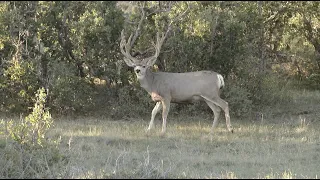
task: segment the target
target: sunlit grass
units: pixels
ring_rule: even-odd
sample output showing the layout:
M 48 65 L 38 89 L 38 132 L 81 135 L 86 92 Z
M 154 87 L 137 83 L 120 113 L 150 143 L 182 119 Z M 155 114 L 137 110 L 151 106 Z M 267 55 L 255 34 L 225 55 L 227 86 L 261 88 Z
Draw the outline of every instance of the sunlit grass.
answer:
M 67 160 L 62 169 L 57 167 L 51 170 L 56 177 L 67 178 L 226 178 L 230 179 L 245 178 L 260 178 L 264 179 L 277 178 L 318 178 L 320 166 L 320 141 L 319 122 L 320 93 L 293 92 L 290 94 L 292 102 L 286 106 L 280 103 L 261 111 L 264 116 L 242 119 L 230 118 L 235 133 L 228 132 L 226 127 L 225 118 L 221 117 L 218 126 L 211 135 L 210 132 L 213 118 L 197 116 L 191 117 L 181 114 L 170 114 L 167 124 L 167 132 L 164 137 L 160 136 L 161 124 L 160 116 L 156 116 L 155 127 L 148 136 L 145 131 L 148 126 L 149 118 L 120 120 L 92 118 L 55 118 L 54 126 L 49 133 L 49 138 L 56 139 L 60 142 L 59 148 Z M 0 150 L 5 147 L 6 141 L 0 136 Z
M 262 122 L 254 122 L 246 120 L 233 119 L 232 123 L 235 130 L 233 134 L 227 131 L 225 122 L 222 118 L 214 134 L 210 135 L 212 119 L 198 119 L 190 117 L 172 117 L 168 124 L 166 137 L 160 137 L 161 122 L 158 118 L 155 127 L 147 137 L 145 130 L 148 125 L 148 120 L 115 121 L 109 120 L 102 121 L 88 118 L 67 120 L 63 119 L 58 120 L 54 129 L 50 132 L 53 137 L 61 136 L 61 147 L 71 154 L 68 166 L 71 178 L 128 178 L 132 177 L 143 178 L 316 178 L 319 173 L 320 163 L 319 132 L 315 129 L 320 124 L 315 122 L 307 123 L 297 116 L 293 123 L 282 123 L 280 118 L 278 123 L 269 123 L 267 119 Z

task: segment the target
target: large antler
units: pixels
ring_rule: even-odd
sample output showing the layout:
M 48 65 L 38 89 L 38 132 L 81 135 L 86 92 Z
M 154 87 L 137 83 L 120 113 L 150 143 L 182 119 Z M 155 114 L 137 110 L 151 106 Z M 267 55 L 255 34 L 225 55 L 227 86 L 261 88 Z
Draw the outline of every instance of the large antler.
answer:
M 121 53 L 125 56 L 124 60 L 128 66 L 132 67 L 136 65 L 138 61 L 139 60 L 131 56 L 130 52 L 131 50 L 131 45 L 132 33 L 130 36 L 127 42 L 126 42 L 124 34 L 124 30 L 122 30 L 121 33 L 121 38 L 120 47 Z M 125 51 L 124 49 L 125 47 Z
M 166 37 L 166 34 L 162 33 L 161 32 L 161 37 L 160 39 L 159 32 L 157 32 L 157 40 L 155 45 L 153 41 L 152 44 L 155 48 L 155 54 L 153 56 L 146 58 L 142 61 L 142 63 L 148 65 L 148 66 L 152 66 L 156 61 L 158 56 L 159 56 L 161 47 Z
M 143 2 L 141 8 L 140 6 L 141 13 L 141 17 L 138 23 L 138 25 L 135 31 L 134 37 L 133 34 L 131 34 L 127 42 L 126 42 L 124 34 L 124 30 L 122 30 L 121 35 L 120 49 L 123 55 L 125 56 L 124 61 L 125 61 L 127 65 L 132 67 L 136 65 L 139 61 L 135 58 L 131 56 L 130 51 L 136 40 L 140 34 L 142 23 L 145 18 L 145 12 L 144 8 L 146 4 L 146 2 Z M 125 47 L 125 50 L 122 48 Z
M 141 8 L 141 18 L 136 29 L 135 35 L 134 36 L 132 40 L 132 34 L 131 34 L 127 42 L 126 41 L 124 35 L 124 30 L 122 30 L 121 35 L 120 49 L 123 55 L 125 56 L 124 61 L 125 61 L 127 65 L 132 67 L 136 65 L 136 64 L 140 64 L 138 59 L 133 57 L 130 53 L 131 48 L 136 40 L 140 33 L 142 23 L 145 18 L 145 13 L 144 9 L 145 5 L 146 2 L 144 2 L 142 7 Z M 172 27 L 171 27 L 173 23 L 185 15 L 189 8 L 189 4 L 187 2 L 188 8 L 183 13 L 171 20 L 165 33 L 161 33 L 161 38 L 158 31 L 157 35 L 156 38 L 157 38 L 156 43 L 156 45 L 153 41 L 152 44 L 155 48 L 155 54 L 152 56 L 144 59 L 141 63 L 147 65 L 147 66 L 151 66 L 156 62 L 158 55 L 159 57 L 161 47 L 168 34 Z M 169 9 L 165 10 L 168 12 L 171 10 L 171 2 L 169 5 Z
M 147 66 L 151 66 L 156 62 L 158 55 L 159 57 L 161 47 L 168 34 L 172 27 L 172 24 L 179 19 L 184 16 L 189 9 L 189 5 L 187 2 L 187 9 L 181 14 L 173 19 L 169 24 L 167 29 L 165 33 L 161 33 L 161 39 L 159 36 L 159 32 L 157 32 L 157 41 L 155 45 L 153 41 L 152 44 L 155 48 L 155 55 L 152 56 L 144 59 L 143 62 L 143 63 L 149 65 Z M 171 9 L 171 4 L 169 9 L 170 11 Z

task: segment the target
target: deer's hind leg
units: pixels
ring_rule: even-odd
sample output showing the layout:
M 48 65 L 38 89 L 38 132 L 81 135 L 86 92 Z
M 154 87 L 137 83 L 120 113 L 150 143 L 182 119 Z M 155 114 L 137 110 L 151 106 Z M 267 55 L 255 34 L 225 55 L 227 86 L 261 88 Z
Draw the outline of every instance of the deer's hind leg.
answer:
M 164 136 L 166 131 L 166 124 L 167 116 L 169 112 L 170 108 L 170 99 L 165 99 L 161 101 L 162 103 L 162 107 L 163 111 L 162 114 L 163 122 L 162 127 L 161 136 Z
M 211 102 L 212 103 L 213 103 L 218 106 L 223 110 L 224 110 L 225 113 L 226 123 L 228 130 L 233 133 L 233 129 L 231 125 L 229 112 L 229 108 L 228 103 L 219 97 L 212 98 L 212 99 L 201 95 L 201 97 L 202 97 L 206 100 Z
M 214 114 L 214 118 L 211 130 L 211 132 L 212 134 L 214 130 L 217 126 L 219 122 L 219 118 L 221 110 L 221 108 L 213 103 L 207 100 L 205 100 L 205 101 L 211 109 L 212 110 Z

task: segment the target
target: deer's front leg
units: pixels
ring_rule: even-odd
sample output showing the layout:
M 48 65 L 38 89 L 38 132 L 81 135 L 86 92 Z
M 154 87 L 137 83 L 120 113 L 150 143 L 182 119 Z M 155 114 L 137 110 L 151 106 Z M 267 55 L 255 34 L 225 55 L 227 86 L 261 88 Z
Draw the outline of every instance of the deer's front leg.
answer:
M 154 121 L 156 114 L 160 111 L 161 107 L 161 102 L 157 102 L 155 106 L 152 111 L 151 118 L 149 125 L 149 126 L 146 132 L 148 133 L 150 130 L 151 129 L 154 127 Z
M 167 116 L 169 112 L 170 106 L 170 100 L 162 100 L 161 103 L 162 101 L 163 110 L 162 114 L 163 122 L 162 127 L 161 136 L 165 135 L 166 129 L 166 124 Z

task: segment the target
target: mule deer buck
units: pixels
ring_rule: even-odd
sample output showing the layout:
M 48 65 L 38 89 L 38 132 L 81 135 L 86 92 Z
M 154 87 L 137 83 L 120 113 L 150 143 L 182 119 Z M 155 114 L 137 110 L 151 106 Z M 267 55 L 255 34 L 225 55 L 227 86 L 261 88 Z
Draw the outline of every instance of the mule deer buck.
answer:
M 122 30 L 121 35 L 120 49 L 122 54 L 124 55 L 124 60 L 127 65 L 134 68 L 134 71 L 140 83 L 141 87 L 145 89 L 151 96 L 152 100 L 156 102 L 156 104 L 152 111 L 149 125 L 147 129 L 147 134 L 154 126 L 154 120 L 157 113 L 162 109 L 162 119 L 163 119 L 161 135 L 164 135 L 166 131 L 166 122 L 170 107 L 170 103 L 192 103 L 198 101 L 205 101 L 212 110 L 214 114 L 214 118 L 211 133 L 217 125 L 221 110 L 224 109 L 227 127 L 230 132 L 233 132 L 230 120 L 228 103 L 220 98 L 220 92 L 224 85 L 224 78 L 219 74 L 212 71 L 202 71 L 182 73 L 156 72 L 152 72 L 150 67 L 152 67 L 156 61 L 160 53 L 161 46 L 166 38 L 168 33 L 171 29 L 171 25 L 176 21 L 186 15 L 189 9 L 189 4 L 187 3 L 187 7 L 185 11 L 174 18 L 168 25 L 167 31 L 160 36 L 158 31 L 156 38 L 156 43 L 151 44 L 155 47 L 155 53 L 153 56 L 140 60 L 134 57 L 130 53 L 131 49 L 140 33 L 143 21 L 147 15 L 144 9 L 146 2 L 143 2 L 141 9 L 141 17 L 137 27 L 135 30 L 134 37 L 132 33 L 126 42 L 124 34 L 124 30 Z M 162 10 L 169 12 L 174 3 L 169 2 L 168 7 Z
M 214 116 L 213 124 L 211 130 L 213 133 L 213 129 L 217 126 L 220 113 L 222 108 L 225 114 L 227 128 L 231 133 L 233 130 L 230 121 L 228 102 L 220 98 L 220 92 L 224 85 L 224 79 L 221 75 L 213 71 L 202 71 L 181 73 L 159 72 L 152 72 L 150 68 L 155 63 L 160 52 L 161 47 L 166 36 L 162 34 L 161 38 L 157 32 L 157 39 L 156 44 L 153 43 L 155 49 L 155 53 L 153 56 L 140 60 L 130 55 L 132 34 L 126 43 L 124 34 L 122 29 L 121 36 L 120 49 L 122 54 L 124 55 L 124 60 L 127 65 L 134 68 L 134 71 L 140 83 L 141 87 L 145 89 L 151 96 L 152 100 L 156 102 L 156 104 L 152 111 L 149 125 L 147 129 L 147 134 L 154 126 L 154 120 L 156 115 L 160 110 L 162 105 L 162 119 L 163 119 L 161 135 L 164 135 L 166 131 L 167 116 L 170 108 L 170 103 L 191 103 L 202 100 L 206 102 L 213 112 Z

